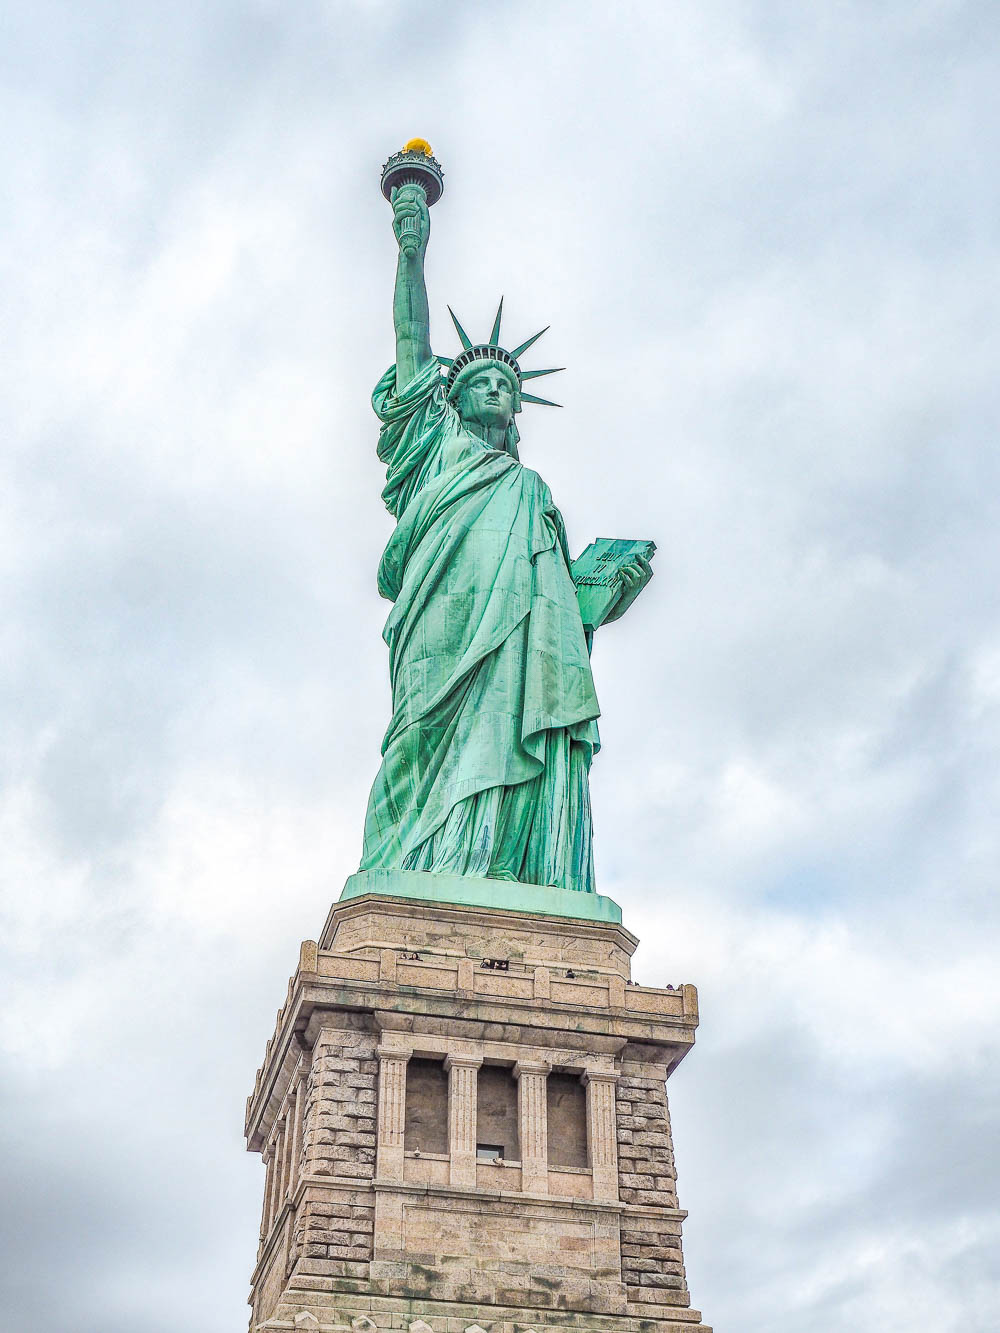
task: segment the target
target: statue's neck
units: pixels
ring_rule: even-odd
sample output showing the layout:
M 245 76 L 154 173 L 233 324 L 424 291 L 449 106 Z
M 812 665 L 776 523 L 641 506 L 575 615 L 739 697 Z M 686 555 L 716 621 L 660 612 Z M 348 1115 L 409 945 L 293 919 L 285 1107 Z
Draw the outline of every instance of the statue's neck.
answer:
M 470 432 L 482 440 L 489 448 L 505 452 L 506 446 L 507 427 L 499 425 L 486 425 L 480 422 L 468 421 L 464 423 Z

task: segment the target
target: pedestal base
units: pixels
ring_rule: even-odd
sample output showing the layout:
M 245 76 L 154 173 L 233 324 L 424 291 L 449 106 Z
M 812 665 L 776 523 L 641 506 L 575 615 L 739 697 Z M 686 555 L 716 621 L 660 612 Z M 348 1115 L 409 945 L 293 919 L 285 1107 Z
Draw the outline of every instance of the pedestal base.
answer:
M 454 900 L 456 892 L 475 896 L 489 880 L 442 886 L 447 877 L 411 873 L 389 883 L 379 871 L 379 893 L 348 893 L 332 910 L 318 944 L 306 941 L 247 1108 L 247 1145 L 268 1163 L 260 1253 L 252 1281 L 252 1332 L 295 1328 L 360 1333 L 402 1328 L 414 1333 L 532 1333 L 569 1328 L 585 1333 L 672 1333 L 703 1326 L 686 1288 L 665 1080 L 693 1043 L 698 1011 L 694 986 L 658 989 L 632 985 L 628 965 L 637 940 L 614 919 L 589 919 Z M 374 883 L 353 876 L 351 892 Z

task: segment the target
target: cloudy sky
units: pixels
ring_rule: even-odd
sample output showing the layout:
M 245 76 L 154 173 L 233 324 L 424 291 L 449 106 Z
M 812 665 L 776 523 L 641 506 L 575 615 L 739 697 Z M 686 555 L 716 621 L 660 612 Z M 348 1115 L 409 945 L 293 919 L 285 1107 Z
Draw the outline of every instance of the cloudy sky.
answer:
M 502 291 L 512 338 L 552 323 L 534 364 L 562 364 L 560 411 L 526 408 L 521 453 L 555 491 L 577 550 L 598 534 L 655 538 L 657 577 L 625 620 L 599 635 L 594 653 L 605 747 L 593 771 L 598 878 L 639 936 L 638 980 L 698 984 L 704 1027 L 671 1086 L 692 1298 L 721 1333 L 991 1333 L 1000 1323 L 997 902 L 1000 693 L 997 332 L 1000 9 L 990 0 L 698 0 L 475 4 L 317 0 L 5 0 L 0 61 L 2 96 L 0 491 L 3 914 L 0 1125 L 5 1251 L 0 1323 L 67 1333 L 165 1333 L 243 1329 L 264 1173 L 240 1140 L 245 1100 L 297 954 L 354 868 L 389 697 L 375 565 L 388 534 L 369 389 L 390 359 L 394 241 L 377 177 L 386 155 L 415 133 L 430 139 L 448 174 L 428 257 L 435 350 L 454 351 L 444 303 L 484 333 Z

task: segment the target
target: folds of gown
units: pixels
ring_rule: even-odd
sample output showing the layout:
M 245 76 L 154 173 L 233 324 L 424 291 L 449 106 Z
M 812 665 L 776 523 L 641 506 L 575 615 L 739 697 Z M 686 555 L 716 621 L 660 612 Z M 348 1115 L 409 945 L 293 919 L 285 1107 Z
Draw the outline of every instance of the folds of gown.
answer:
M 512 787 L 497 786 L 481 791 L 452 807 L 444 822 L 431 836 L 404 859 L 403 869 L 488 877 L 584 891 L 594 891 L 588 748 L 573 742 L 566 729 L 546 732 L 543 770 L 532 779 Z

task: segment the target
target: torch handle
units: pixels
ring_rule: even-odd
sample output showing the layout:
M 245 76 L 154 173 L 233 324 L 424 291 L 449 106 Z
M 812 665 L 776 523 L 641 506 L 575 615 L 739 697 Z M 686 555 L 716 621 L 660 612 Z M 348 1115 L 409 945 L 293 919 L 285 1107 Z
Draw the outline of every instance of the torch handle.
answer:
M 404 255 L 411 256 L 419 250 L 420 242 L 420 230 L 417 216 L 410 214 L 402 217 L 399 221 L 399 230 L 398 234 L 400 248 Z M 423 186 L 417 182 L 411 181 L 399 188 L 418 191 L 425 206 L 427 202 L 427 193 Z

